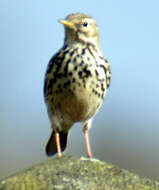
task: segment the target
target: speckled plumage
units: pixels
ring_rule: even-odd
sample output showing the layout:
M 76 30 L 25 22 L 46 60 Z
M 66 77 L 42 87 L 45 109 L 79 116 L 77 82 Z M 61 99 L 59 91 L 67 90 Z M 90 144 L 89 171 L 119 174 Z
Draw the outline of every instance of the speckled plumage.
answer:
M 53 129 L 55 130 L 52 134 L 46 148 L 47 155 L 52 155 L 57 152 L 56 143 L 54 137 L 56 130 L 60 135 L 60 142 L 62 150 L 64 150 L 66 146 L 67 140 L 67 134 L 69 130 L 74 123 L 79 121 L 83 122 L 84 128 L 90 128 L 92 118 L 98 110 L 102 103 L 105 94 L 110 84 L 111 75 L 110 72 L 110 67 L 108 62 L 102 54 L 99 48 L 98 39 L 99 37 L 97 25 L 93 19 L 85 14 L 78 13 L 76 14 L 72 14 L 66 17 L 66 19 L 60 22 L 65 25 L 65 36 L 64 45 L 51 59 L 48 65 L 45 77 L 44 90 L 45 103 L 46 103 L 49 116 Z

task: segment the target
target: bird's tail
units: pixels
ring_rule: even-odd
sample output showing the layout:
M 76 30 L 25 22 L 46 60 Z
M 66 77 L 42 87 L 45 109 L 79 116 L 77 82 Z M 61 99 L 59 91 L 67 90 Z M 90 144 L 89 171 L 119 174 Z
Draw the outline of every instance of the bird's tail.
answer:
M 55 135 L 55 131 L 53 130 L 46 146 L 46 153 L 48 156 L 52 156 L 57 153 L 57 149 Z M 64 151 L 67 145 L 67 140 L 68 132 L 59 132 L 60 146 L 61 144 L 61 151 Z

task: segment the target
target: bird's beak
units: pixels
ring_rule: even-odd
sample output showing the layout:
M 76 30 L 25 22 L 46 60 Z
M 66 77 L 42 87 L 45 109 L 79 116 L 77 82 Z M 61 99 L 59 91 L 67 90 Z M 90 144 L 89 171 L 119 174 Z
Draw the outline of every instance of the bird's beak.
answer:
M 60 23 L 69 28 L 74 28 L 75 27 L 73 23 L 66 20 L 59 20 Z

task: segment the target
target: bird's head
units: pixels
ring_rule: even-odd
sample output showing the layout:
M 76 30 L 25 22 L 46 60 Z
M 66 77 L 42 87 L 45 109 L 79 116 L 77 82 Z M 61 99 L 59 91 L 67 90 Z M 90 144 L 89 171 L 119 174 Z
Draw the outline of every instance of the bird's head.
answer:
M 98 45 L 99 41 L 99 34 L 97 25 L 93 18 L 85 14 L 80 13 L 76 13 L 74 14 L 70 14 L 63 20 L 58 21 L 63 24 L 65 28 L 65 43 L 70 44 L 77 43 L 75 42 L 84 43 L 88 43 L 94 45 Z

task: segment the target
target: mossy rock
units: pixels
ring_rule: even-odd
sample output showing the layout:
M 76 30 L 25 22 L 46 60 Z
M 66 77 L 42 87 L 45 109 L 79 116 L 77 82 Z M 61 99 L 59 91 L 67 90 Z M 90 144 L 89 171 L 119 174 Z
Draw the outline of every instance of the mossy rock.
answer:
M 60 158 L 54 157 L 34 166 L 28 168 L 11 176 L 4 179 L 0 181 L 0 190 L 159 190 L 159 182 L 154 181 L 146 178 L 142 178 L 126 170 L 117 167 L 108 163 L 95 159 L 90 159 L 82 157 L 81 158 L 73 156 L 65 155 Z

